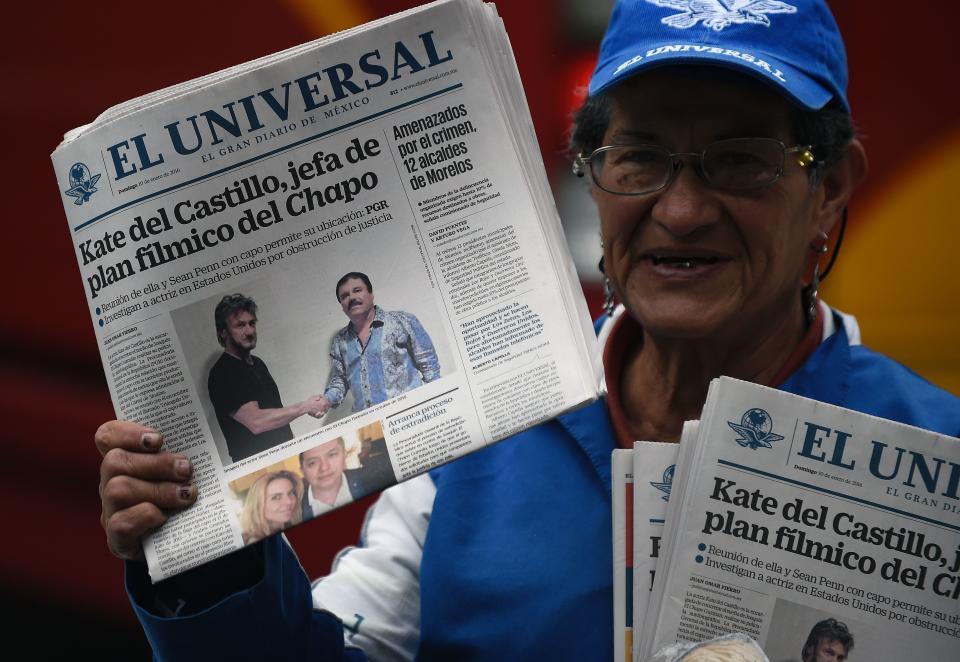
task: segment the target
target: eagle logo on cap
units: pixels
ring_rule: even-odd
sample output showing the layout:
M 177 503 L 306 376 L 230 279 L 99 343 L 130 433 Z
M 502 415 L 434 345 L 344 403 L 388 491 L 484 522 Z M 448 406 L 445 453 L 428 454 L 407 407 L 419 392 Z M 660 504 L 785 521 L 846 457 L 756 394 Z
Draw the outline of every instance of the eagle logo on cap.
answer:
M 778 0 L 647 0 L 648 3 L 661 7 L 682 11 L 683 13 L 670 15 L 661 19 L 662 23 L 678 29 L 686 29 L 696 26 L 701 20 L 704 26 L 718 32 L 733 24 L 753 24 L 769 26 L 770 21 L 766 14 L 777 13 L 796 13 L 797 7 Z

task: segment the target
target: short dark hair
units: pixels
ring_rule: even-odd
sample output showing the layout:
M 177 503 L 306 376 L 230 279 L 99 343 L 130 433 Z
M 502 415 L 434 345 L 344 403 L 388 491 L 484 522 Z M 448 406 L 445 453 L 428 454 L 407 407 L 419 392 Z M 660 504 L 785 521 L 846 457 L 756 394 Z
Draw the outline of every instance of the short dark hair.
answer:
M 818 166 L 811 171 L 818 173 L 834 164 L 841 158 L 843 151 L 856 134 L 856 129 L 849 114 L 835 98 L 819 111 L 809 111 L 794 107 L 791 119 L 796 140 L 799 144 L 810 145 Z M 612 96 L 608 90 L 587 98 L 573 117 L 573 124 L 570 136 L 570 148 L 573 154 L 581 153 L 586 156 L 602 145 L 603 138 L 608 126 L 612 109 Z
M 345 445 L 345 441 L 343 437 L 336 437 L 320 444 L 312 447 L 300 452 L 299 455 L 299 462 L 302 468 L 303 464 L 303 455 L 307 452 L 324 445 L 333 441 L 338 441 L 341 447 L 344 451 L 346 450 Z
M 335 296 L 339 302 L 339 289 L 345 282 L 351 279 L 359 279 L 365 284 L 369 292 L 373 292 L 372 284 L 368 276 L 361 272 L 348 272 L 338 280 L 335 289 Z
M 574 112 L 572 119 L 572 126 L 569 143 L 569 148 L 574 154 L 581 153 L 586 156 L 602 145 L 604 135 L 609 124 L 612 107 L 612 100 L 608 91 L 603 91 L 596 95 L 587 97 L 579 109 Z
M 833 618 L 828 618 L 815 624 L 810 632 L 801 652 L 801 661 L 806 662 L 808 655 L 813 654 L 821 641 L 836 641 L 843 645 L 848 652 L 854 648 L 854 638 L 846 624 Z
M 810 145 L 818 166 L 817 172 L 830 167 L 840 160 L 847 146 L 856 135 L 856 129 L 849 112 L 834 98 L 824 107 L 816 111 L 807 111 L 794 108 L 792 120 L 796 139 L 799 144 Z
M 248 312 L 256 318 L 257 312 L 257 305 L 252 299 L 242 294 L 237 293 L 224 296 L 217 305 L 215 309 L 215 325 L 218 343 L 223 347 L 225 344 L 221 334 L 226 330 L 229 317 L 239 312 Z

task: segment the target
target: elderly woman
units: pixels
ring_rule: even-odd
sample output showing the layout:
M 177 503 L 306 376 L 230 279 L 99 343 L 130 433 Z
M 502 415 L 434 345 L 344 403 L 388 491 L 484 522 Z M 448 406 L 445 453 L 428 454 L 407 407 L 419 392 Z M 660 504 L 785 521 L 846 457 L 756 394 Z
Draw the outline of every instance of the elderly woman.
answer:
M 699 416 L 710 379 L 725 374 L 953 435 L 960 433 L 960 402 L 899 365 L 861 346 L 856 322 L 819 302 L 816 294 L 820 261 L 830 233 L 838 233 L 848 200 L 865 173 L 865 154 L 852 129 L 846 97 L 846 64 L 838 28 L 822 1 L 775 3 L 781 10 L 752 20 L 747 10 L 668 9 L 638 0 L 621 0 L 614 10 L 590 85 L 590 97 L 574 128 L 575 168 L 586 177 L 600 214 L 605 273 L 618 308 L 600 323 L 608 397 L 385 492 L 366 521 L 366 545 L 342 556 L 334 573 L 311 588 L 289 548 L 275 537 L 194 572 L 199 576 L 151 590 L 141 566 L 130 562 L 127 575 L 133 603 L 159 658 L 199 653 L 197 643 L 205 640 L 217 655 L 250 654 L 385 659 L 491 660 L 498 659 L 602 660 L 611 658 L 610 450 L 638 439 L 677 440 L 684 420 Z M 176 457 L 158 454 L 159 435 L 129 422 L 102 427 L 97 443 L 136 457 L 142 475 L 161 482 L 162 499 L 146 488 L 140 502 L 104 500 L 105 526 L 114 552 L 136 559 L 139 535 L 162 522 L 160 507 L 191 503 L 193 488 L 175 486 L 190 477 L 189 466 L 175 474 Z M 103 480 L 130 479 L 124 464 L 110 462 Z M 176 618 L 163 618 L 162 605 L 186 604 Z M 222 587 L 217 597 L 193 588 L 200 583 Z
M 240 523 L 244 544 L 251 543 L 301 523 L 302 519 L 301 499 L 303 494 L 302 481 L 292 472 L 283 470 L 267 473 L 257 478 L 248 490 L 240 517 Z

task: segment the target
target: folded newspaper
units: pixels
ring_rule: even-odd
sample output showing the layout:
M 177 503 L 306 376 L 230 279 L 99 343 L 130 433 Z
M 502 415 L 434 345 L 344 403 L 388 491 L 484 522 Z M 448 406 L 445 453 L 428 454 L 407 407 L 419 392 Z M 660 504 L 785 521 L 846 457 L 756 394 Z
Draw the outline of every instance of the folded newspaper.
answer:
M 639 640 L 634 637 L 642 631 L 643 617 L 647 612 L 660 550 L 667 506 L 672 488 L 679 444 L 644 441 L 637 441 L 632 449 L 615 449 L 611 457 L 613 545 L 613 566 L 614 662 L 629 662 L 636 659 Z M 687 421 L 686 426 L 695 425 L 696 421 Z
M 164 433 L 169 450 L 187 454 L 193 460 L 200 498 L 144 542 L 151 578 L 159 581 L 311 517 L 471 452 L 598 396 L 600 366 L 590 321 L 547 182 L 509 41 L 493 5 L 474 0 L 443 0 L 126 102 L 66 135 L 52 157 L 117 417 L 153 425 Z
M 650 602 L 642 608 L 643 630 L 635 633 L 637 660 L 647 660 L 656 650 L 679 641 L 700 641 L 738 631 L 757 640 L 771 661 L 799 660 L 809 635 L 818 624 L 841 622 L 854 640 L 852 659 L 883 661 L 956 659 L 960 616 L 960 442 L 949 437 L 730 378 L 720 378 L 712 383 L 699 425 L 684 426 Z M 634 470 L 634 489 L 647 479 Z
M 655 579 L 657 564 L 660 554 L 667 507 L 673 487 L 679 444 L 639 441 L 634 444 L 632 451 L 634 486 L 633 492 L 634 542 L 632 546 L 633 556 L 633 578 L 632 629 L 636 636 L 632 650 L 625 650 L 628 660 L 635 659 L 643 624 L 643 617 L 647 613 Z M 688 426 L 697 422 L 686 422 Z
M 634 480 L 634 453 L 632 449 L 616 449 L 612 452 L 611 465 L 611 482 L 613 537 L 612 536 L 614 579 L 613 589 L 614 607 L 614 662 L 629 662 L 633 648 L 633 628 L 634 586 L 637 581 L 634 572 L 635 545 Z

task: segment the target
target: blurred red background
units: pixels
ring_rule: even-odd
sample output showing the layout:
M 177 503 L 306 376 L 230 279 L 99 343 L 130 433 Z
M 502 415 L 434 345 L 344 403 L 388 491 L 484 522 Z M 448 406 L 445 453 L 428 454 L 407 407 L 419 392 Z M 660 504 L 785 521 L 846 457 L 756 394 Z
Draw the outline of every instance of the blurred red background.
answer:
M 99 423 L 113 416 L 80 279 L 49 157 L 65 131 L 91 121 L 107 107 L 139 95 L 269 53 L 417 4 L 400 0 L 335 0 L 211 3 L 168 0 L 162 4 L 102 3 L 97 5 L 14 3 L 6 9 L 3 123 L 8 155 L 2 162 L 9 227 L 2 264 L 11 299 L 0 328 L 0 378 L 7 458 L 2 467 L 2 499 L 9 526 L 5 553 L 0 558 L 0 583 L 8 605 L 17 605 L 7 630 L 36 654 L 89 652 L 112 659 L 146 659 L 147 648 L 122 590 L 121 564 L 108 553 L 99 524 L 98 461 L 91 437 Z M 871 160 L 870 178 L 850 209 L 851 227 L 838 266 L 824 290 L 826 300 L 861 317 L 866 343 L 885 351 L 951 391 L 960 393 L 960 293 L 952 269 L 959 230 L 955 219 L 960 200 L 960 126 L 952 48 L 960 7 L 948 1 L 892 11 L 879 4 L 837 0 L 830 3 L 846 37 L 851 69 L 850 99 Z M 586 82 L 610 1 L 505 1 L 498 7 L 511 36 L 540 143 L 586 290 L 596 310 L 596 225 L 581 183 L 570 178 L 563 152 L 568 113 L 575 103 L 574 87 Z M 308 573 L 323 574 L 336 550 L 355 541 L 367 499 L 290 533 Z

